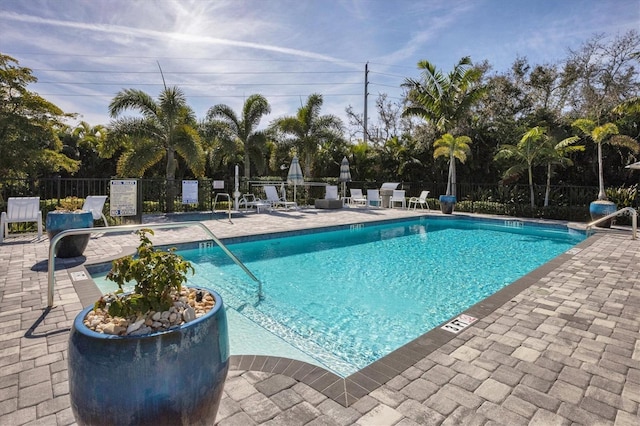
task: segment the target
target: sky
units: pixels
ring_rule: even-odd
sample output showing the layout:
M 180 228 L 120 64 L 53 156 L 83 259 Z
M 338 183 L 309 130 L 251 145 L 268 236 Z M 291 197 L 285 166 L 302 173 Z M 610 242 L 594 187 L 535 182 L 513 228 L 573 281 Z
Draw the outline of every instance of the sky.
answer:
M 420 77 L 416 64 L 425 58 L 447 74 L 463 56 L 470 56 L 473 62 L 489 61 L 493 73 L 505 73 L 517 57 L 526 57 L 531 65 L 557 63 L 598 33 L 611 38 L 640 27 L 640 0 L 141 0 L 0 0 L 0 53 L 14 57 L 21 66 L 30 68 L 39 81 L 28 88 L 87 123 L 107 125 L 111 120 L 107 107 L 118 91 L 131 88 L 141 89 L 156 99 L 164 85 L 181 87 L 198 119 L 204 119 L 209 108 L 218 104 L 228 104 L 239 116 L 246 97 L 257 93 L 267 97 L 272 112 L 261 120 L 260 128 L 279 117 L 294 115 L 312 93 L 323 95 L 321 114 L 334 114 L 346 121 L 345 107 L 351 106 L 358 114 L 364 111 L 365 68 L 367 64 L 368 120 L 375 123 L 375 99 L 384 92 L 392 102 L 401 100 L 404 79 Z

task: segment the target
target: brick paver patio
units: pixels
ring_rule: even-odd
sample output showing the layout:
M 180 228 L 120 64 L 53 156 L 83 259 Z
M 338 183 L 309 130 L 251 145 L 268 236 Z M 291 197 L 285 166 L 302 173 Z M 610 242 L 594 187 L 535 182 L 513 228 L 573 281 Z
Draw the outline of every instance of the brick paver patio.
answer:
M 316 367 L 296 361 L 265 357 L 234 356 L 217 419 L 220 426 L 265 424 L 270 425 L 492 425 L 635 425 L 640 424 L 640 241 L 631 239 L 631 232 L 602 231 L 468 311 L 480 319 L 457 336 L 440 330 L 429 333 L 367 369 L 344 380 Z M 82 260 L 57 260 L 56 268 L 55 307 L 49 312 L 46 308 L 48 240 L 29 236 L 10 237 L 0 247 L 0 425 L 62 425 L 75 424 L 69 404 L 66 355 L 68 332 L 73 319 L 92 295 L 81 282 L 73 282 L 68 272 L 82 270 Z M 224 219 L 203 221 L 219 238 L 224 238 L 405 217 L 424 213 L 397 209 L 350 209 L 333 211 L 301 210 L 233 216 L 233 224 Z M 138 244 L 134 235 L 111 234 L 92 238 L 85 254 L 87 264 L 128 252 Z M 205 240 L 203 231 L 193 228 L 157 231 L 154 239 L 158 244 Z

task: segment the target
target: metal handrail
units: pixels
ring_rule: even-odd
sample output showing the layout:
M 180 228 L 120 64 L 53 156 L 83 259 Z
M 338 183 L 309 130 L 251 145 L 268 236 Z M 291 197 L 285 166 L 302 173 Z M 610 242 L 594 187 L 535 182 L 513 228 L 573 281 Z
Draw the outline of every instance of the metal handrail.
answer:
M 49 251 L 48 266 L 48 308 L 53 307 L 53 297 L 55 282 L 55 249 L 60 240 L 66 236 L 75 235 L 82 235 L 96 233 L 100 233 L 105 234 L 110 233 L 132 231 L 143 229 L 166 229 L 193 226 L 198 226 L 204 230 L 211 238 L 237 265 L 241 267 L 248 276 L 254 281 L 258 283 L 258 296 L 259 300 L 264 299 L 262 287 L 262 283 L 205 225 L 200 222 L 177 222 L 173 223 L 134 225 L 125 225 L 108 227 L 92 228 L 79 228 L 63 230 L 51 238 Z
M 600 223 L 613 218 L 623 213 L 628 212 L 632 215 L 632 238 L 634 241 L 637 237 L 637 218 L 638 214 L 636 210 L 632 207 L 625 207 L 615 212 L 598 219 L 591 222 L 586 226 L 586 230 L 588 230 L 599 223 Z

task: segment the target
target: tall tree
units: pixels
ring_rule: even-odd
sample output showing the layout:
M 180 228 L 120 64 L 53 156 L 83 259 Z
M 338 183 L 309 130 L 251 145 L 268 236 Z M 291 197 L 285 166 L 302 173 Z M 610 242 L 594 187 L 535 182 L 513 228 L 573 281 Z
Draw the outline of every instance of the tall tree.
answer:
M 323 143 L 331 142 L 333 140 L 341 140 L 343 127 L 342 121 L 337 117 L 333 115 L 320 115 L 320 111 L 323 101 L 321 94 L 312 94 L 307 98 L 307 103 L 299 108 L 296 116 L 290 116 L 281 118 L 274 121 L 272 125 L 285 134 L 291 136 L 295 145 L 303 158 L 304 174 L 308 177 L 312 176 L 312 166 L 315 154 L 317 153 Z
M 178 162 L 176 155 L 182 158 L 196 177 L 204 175 L 205 159 L 194 113 L 188 105 L 184 93 L 177 87 L 165 87 L 156 101 L 145 92 L 134 89 L 126 89 L 119 92 L 110 103 L 109 110 L 111 117 L 115 119 L 110 125 L 107 143 L 103 147 L 103 154 L 112 156 L 119 147 L 124 147 L 124 151 L 119 157 L 117 171 L 119 176 L 143 176 L 146 171 L 166 158 L 165 175 L 167 182 L 166 200 L 168 212 L 174 212 L 175 190 L 175 178 Z M 126 110 L 137 110 L 141 117 L 117 117 Z
M 551 150 L 547 141 L 548 137 L 545 128 L 537 126 L 528 130 L 522 137 L 517 145 L 505 145 L 501 146 L 495 157 L 496 161 L 505 160 L 512 164 L 504 173 L 504 178 L 518 177 L 526 171 L 528 176 L 528 183 L 530 190 L 530 202 L 531 208 L 535 208 L 535 195 L 533 179 L 533 167 L 544 162 L 551 154 Z
M 58 137 L 65 128 L 64 120 L 73 117 L 35 93 L 28 90 L 28 85 L 37 81 L 29 68 L 19 66 L 18 61 L 9 56 L 0 53 L 0 177 L 23 177 L 60 171 L 75 172 L 81 163 L 62 154 L 63 145 Z
M 565 139 L 555 144 L 549 152 L 546 160 L 547 170 L 547 176 L 545 194 L 544 205 L 546 208 L 549 204 L 549 200 L 551 185 L 551 180 L 554 166 L 567 167 L 573 165 L 573 162 L 569 155 L 575 152 L 580 152 L 585 150 L 584 145 L 572 145 L 581 138 L 574 136 Z M 553 138 L 550 137 L 548 142 L 553 143 Z
M 267 140 L 267 132 L 256 130 L 263 116 L 270 113 L 270 107 L 266 99 L 262 96 L 258 94 L 253 94 L 245 101 L 240 118 L 229 106 L 223 104 L 219 104 L 210 108 L 207 114 L 207 120 L 213 122 L 217 121 L 223 125 L 218 128 L 222 130 L 218 135 L 218 139 L 225 139 L 228 141 L 234 141 L 241 146 L 244 152 L 244 175 L 246 180 L 249 180 L 251 175 L 251 161 L 262 163 L 264 158 L 264 152 Z
M 100 125 L 93 126 L 83 120 L 70 130 L 72 138 L 75 140 L 75 148 L 78 157 L 82 163 L 76 177 L 89 177 L 94 178 L 98 177 L 113 176 L 115 173 L 116 165 L 114 160 L 104 158 L 101 154 L 104 150 L 103 146 L 107 138 L 107 130 L 106 126 Z
M 434 156 L 447 155 L 449 159 L 449 169 L 446 195 L 456 195 L 456 166 L 455 159 L 457 154 L 464 155 L 465 160 L 470 151 L 456 149 L 456 145 L 467 145 L 472 140 L 468 137 L 455 137 L 454 129 L 467 115 L 471 109 L 484 95 L 486 88 L 480 83 L 484 72 L 482 68 L 473 66 L 470 57 L 462 57 L 451 72 L 446 75 L 427 60 L 423 60 L 418 63 L 418 68 L 422 71 L 420 79 L 406 79 L 402 86 L 408 89 L 408 105 L 403 112 L 404 117 L 414 116 L 419 117 L 430 123 L 443 135 L 439 146 L 435 146 Z
M 467 136 L 461 136 L 455 137 L 449 133 L 445 133 L 442 137 L 434 142 L 434 150 L 433 157 L 436 158 L 443 157 L 448 158 L 449 169 L 446 195 L 456 195 L 456 170 L 455 163 L 456 159 L 464 164 L 471 150 L 470 149 L 471 139 Z
M 607 200 L 604 183 L 602 144 L 608 144 L 616 146 L 625 147 L 637 154 L 640 150 L 640 144 L 634 139 L 625 135 L 620 135 L 617 126 L 612 123 L 606 123 L 602 125 L 598 125 L 593 120 L 585 119 L 578 119 L 571 124 L 577 131 L 580 137 L 590 140 L 597 145 L 598 171 L 599 187 L 598 200 Z
M 418 63 L 418 68 L 422 71 L 420 79 L 406 79 L 402 86 L 409 90 L 407 96 L 409 104 L 403 112 L 403 116 L 416 116 L 422 118 L 431 123 L 442 133 L 451 132 L 462 118 L 468 113 L 472 106 L 480 100 L 485 92 L 485 88 L 480 84 L 483 74 L 482 69 L 473 66 L 470 57 L 462 57 L 449 74 L 445 75 L 427 60 L 423 60 Z
M 566 84 L 570 84 L 573 89 L 571 100 L 574 111 L 575 117 L 586 117 L 595 121 L 598 126 L 610 120 L 609 113 L 618 105 L 625 100 L 637 95 L 640 91 L 640 81 L 637 67 L 640 63 L 640 34 L 636 29 L 614 37 L 609 43 L 604 34 L 597 35 L 586 42 L 577 50 L 572 50 L 563 70 L 563 74 Z

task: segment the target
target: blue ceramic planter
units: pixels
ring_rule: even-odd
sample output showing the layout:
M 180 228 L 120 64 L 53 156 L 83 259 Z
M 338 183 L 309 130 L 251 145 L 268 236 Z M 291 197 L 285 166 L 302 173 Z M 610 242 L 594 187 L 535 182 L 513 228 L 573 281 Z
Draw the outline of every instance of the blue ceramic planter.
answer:
M 456 196 L 452 195 L 441 195 L 439 196 L 439 200 L 441 211 L 442 213 L 447 214 L 452 214 L 453 211 L 455 206 L 456 200 Z
M 63 230 L 81 228 L 93 228 L 93 216 L 91 212 L 83 211 L 74 212 L 66 211 L 52 211 L 47 214 L 45 223 L 47 234 L 50 239 Z M 56 256 L 62 258 L 77 257 L 82 255 L 89 242 L 90 234 L 84 235 L 74 235 L 64 237 L 58 244 L 56 250 Z
M 220 294 L 210 291 L 215 300 L 215 307 L 204 316 L 175 329 L 143 336 L 114 336 L 93 332 L 83 325 L 83 319 L 93 307 L 86 308 L 76 318 L 69 336 L 68 357 L 69 387 L 72 411 L 80 425 L 171 425 L 214 424 L 229 364 L 229 346 L 226 315 Z
M 610 201 L 606 200 L 598 200 L 590 203 L 589 207 L 591 219 L 596 220 L 606 216 L 612 213 L 616 212 L 617 208 L 616 204 Z M 596 225 L 597 227 L 606 228 L 610 228 L 613 221 L 610 219 Z

